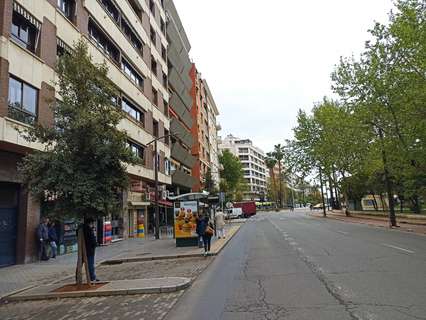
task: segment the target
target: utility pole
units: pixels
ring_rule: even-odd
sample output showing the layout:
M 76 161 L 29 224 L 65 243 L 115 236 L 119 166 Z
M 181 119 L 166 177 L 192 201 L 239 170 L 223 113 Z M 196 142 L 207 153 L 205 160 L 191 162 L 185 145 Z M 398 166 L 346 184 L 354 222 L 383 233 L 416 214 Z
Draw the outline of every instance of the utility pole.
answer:
M 158 171 L 159 167 L 158 158 L 158 148 L 157 144 L 158 140 L 162 139 L 167 137 L 176 136 L 176 134 L 167 134 L 169 135 L 164 135 L 153 140 L 146 145 L 149 145 L 153 143 L 154 143 L 154 173 L 155 185 L 154 183 L 155 193 L 154 199 L 155 207 L 155 239 L 160 239 L 160 229 L 159 231 L 160 225 L 159 227 L 160 222 L 159 203 L 159 191 L 158 187 L 159 183 L 158 178 Z
M 321 191 L 322 202 L 323 212 L 323 217 L 326 217 L 326 212 L 324 196 L 323 190 L 323 186 L 322 171 L 321 166 L 319 166 L 320 183 Z

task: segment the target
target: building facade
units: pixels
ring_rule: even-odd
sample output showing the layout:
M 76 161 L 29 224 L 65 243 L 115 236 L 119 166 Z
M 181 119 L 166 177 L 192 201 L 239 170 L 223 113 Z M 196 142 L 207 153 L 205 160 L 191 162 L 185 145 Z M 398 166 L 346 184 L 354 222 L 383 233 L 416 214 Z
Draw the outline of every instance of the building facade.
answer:
M 170 120 L 170 133 L 173 135 L 170 140 L 172 144 L 171 157 L 172 186 L 167 189 L 175 195 L 191 192 L 196 182 L 195 178 L 191 174 L 191 170 L 196 161 L 190 152 L 194 142 L 191 132 L 193 121 L 191 114 L 192 100 L 190 94 L 192 83 L 190 76 L 192 64 L 189 57 L 190 44 L 174 4 L 172 0 L 165 0 L 166 11 L 168 18 L 166 28 L 169 45 L 168 50 L 168 67 L 169 74 L 168 79 L 170 102 L 169 106 Z
M 244 195 L 245 200 L 261 200 L 265 198 L 267 186 L 267 168 L 265 164 L 265 154 L 260 148 L 256 147 L 250 139 L 241 139 L 232 135 L 228 135 L 219 143 L 219 148 L 221 151 L 228 150 L 233 154 L 238 157 L 243 166 L 244 174 L 244 178 L 249 186 L 249 190 Z
M 154 151 L 149 142 L 170 132 L 174 120 L 170 121 L 168 80 L 169 76 L 167 52 L 169 41 L 166 35 L 166 2 L 170 5 L 171 1 L 149 0 L 130 0 L 126 1 L 110 0 L 6 0 L 0 2 L 0 218 L 3 225 L 8 226 L 0 234 L 1 265 L 30 262 L 38 256 L 35 244 L 35 231 L 41 216 L 40 204 L 28 194 L 17 172 L 17 165 L 24 155 L 34 149 L 41 149 L 42 145 L 24 140 L 18 130 L 35 123 L 53 125 L 53 115 L 47 100 L 61 99 L 53 85 L 55 78 L 55 64 L 59 56 L 72 48 L 74 42 L 82 38 L 87 41 L 90 55 L 96 63 L 105 62 L 109 69 L 109 76 L 120 92 L 117 101 L 125 116 L 118 128 L 128 131 L 129 146 L 143 161 L 143 165 L 128 166 L 131 186 L 123 195 L 123 210 L 108 217 L 112 232 L 112 238 L 124 238 L 135 235 L 138 223 L 150 224 L 147 220 L 154 191 Z M 171 186 L 171 140 L 162 138 L 158 143 L 159 181 L 163 189 Z
M 201 191 L 206 188 L 205 181 L 207 173 L 210 170 L 213 182 L 215 187 L 219 187 L 219 170 L 218 147 L 218 132 L 220 128 L 217 121 L 217 117 L 219 112 L 208 85 L 206 80 L 202 78 L 201 74 L 197 70 L 194 63 L 190 73 L 192 81 L 192 87 L 191 94 L 193 102 L 191 113 L 193 119 L 192 134 L 194 140 L 194 144 L 192 148 L 192 155 L 195 157 L 196 161 L 192 169 L 192 176 L 196 179 L 196 183 L 194 187 L 194 191 Z

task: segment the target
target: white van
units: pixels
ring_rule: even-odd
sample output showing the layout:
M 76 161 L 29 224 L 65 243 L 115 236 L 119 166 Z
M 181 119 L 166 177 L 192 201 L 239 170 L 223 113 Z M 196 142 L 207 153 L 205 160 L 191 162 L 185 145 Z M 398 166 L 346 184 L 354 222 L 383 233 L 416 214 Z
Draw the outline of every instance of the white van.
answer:
M 225 216 L 228 219 L 234 219 L 239 218 L 243 216 L 242 208 L 228 208 L 230 209 L 226 209 Z

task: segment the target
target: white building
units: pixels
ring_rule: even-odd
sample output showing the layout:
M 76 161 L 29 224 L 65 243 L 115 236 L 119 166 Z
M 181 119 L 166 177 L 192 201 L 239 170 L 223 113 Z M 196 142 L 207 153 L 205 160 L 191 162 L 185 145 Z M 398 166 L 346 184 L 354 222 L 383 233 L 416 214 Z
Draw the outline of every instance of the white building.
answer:
M 253 142 L 249 139 L 240 139 L 230 134 L 220 142 L 219 148 L 221 151 L 228 150 L 240 159 L 244 170 L 244 177 L 249 187 L 249 191 L 245 195 L 246 200 L 259 200 L 266 194 L 267 168 L 265 164 L 265 154 L 261 149 L 253 145 Z

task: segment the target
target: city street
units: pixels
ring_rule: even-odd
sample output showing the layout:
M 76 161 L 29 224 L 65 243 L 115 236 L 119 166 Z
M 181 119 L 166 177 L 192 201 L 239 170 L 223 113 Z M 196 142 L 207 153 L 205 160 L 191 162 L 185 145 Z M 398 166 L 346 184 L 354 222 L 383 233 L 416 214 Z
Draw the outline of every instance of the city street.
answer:
M 315 319 L 382 319 L 387 320 L 426 319 L 426 308 L 424 304 L 426 297 L 426 237 L 392 230 L 317 218 L 309 216 L 309 211 L 297 210 L 291 213 L 261 213 L 248 221 L 225 249 L 182 297 L 169 314 L 167 320 L 195 319 L 228 320 L 288 319 L 292 320 Z

